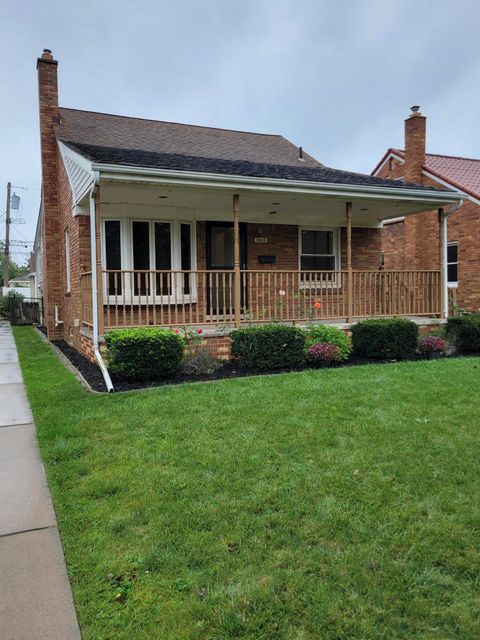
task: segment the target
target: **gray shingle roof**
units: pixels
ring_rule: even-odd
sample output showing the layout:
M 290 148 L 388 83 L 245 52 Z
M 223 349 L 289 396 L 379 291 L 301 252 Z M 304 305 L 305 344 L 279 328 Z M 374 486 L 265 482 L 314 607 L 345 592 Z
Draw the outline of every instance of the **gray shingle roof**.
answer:
M 154 153 L 175 154 L 227 160 L 298 166 L 323 166 L 316 160 L 304 152 L 304 161 L 298 160 L 299 148 L 280 135 L 262 134 L 150 120 L 71 109 L 60 108 L 60 123 L 55 125 L 56 134 L 59 139 L 83 144 L 127 150 L 140 150 Z
M 315 167 L 260 163 L 164 153 L 156 153 L 148 151 L 107 147 L 62 141 L 68 146 L 93 162 L 105 164 L 199 172 L 240 176 L 245 176 L 336 184 L 401 188 L 413 188 L 421 190 L 435 190 L 430 187 L 419 185 L 414 185 L 400 181 L 384 179 L 367 175 L 333 169 L 322 166 Z
M 60 122 L 55 125 L 56 137 L 85 157 L 97 163 L 232 175 L 364 186 L 372 186 L 429 190 L 433 188 L 332 169 L 324 166 L 308 154 L 304 154 L 304 160 L 299 160 L 297 147 L 280 135 L 261 134 L 157 121 L 71 109 L 60 108 Z

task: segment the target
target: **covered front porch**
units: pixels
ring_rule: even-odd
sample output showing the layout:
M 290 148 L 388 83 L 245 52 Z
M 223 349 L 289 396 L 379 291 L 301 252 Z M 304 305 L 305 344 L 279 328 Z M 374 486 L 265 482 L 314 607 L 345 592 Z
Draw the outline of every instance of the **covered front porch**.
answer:
M 80 278 L 81 302 L 81 324 L 87 330 L 92 327 L 97 308 L 99 335 L 112 328 L 152 326 L 209 328 L 219 330 L 267 322 L 304 323 L 309 321 L 350 323 L 362 318 L 399 316 L 443 318 L 446 314 L 445 253 L 446 215 L 442 206 L 454 201 L 455 195 L 425 190 L 358 188 L 342 189 L 288 185 L 281 190 L 253 185 L 237 190 L 217 185 L 201 186 L 137 180 L 128 183 L 115 176 L 105 176 L 96 189 L 94 213 L 97 257 L 94 270 L 83 271 Z M 382 219 L 426 211 L 439 209 L 439 270 L 384 271 L 380 237 Z

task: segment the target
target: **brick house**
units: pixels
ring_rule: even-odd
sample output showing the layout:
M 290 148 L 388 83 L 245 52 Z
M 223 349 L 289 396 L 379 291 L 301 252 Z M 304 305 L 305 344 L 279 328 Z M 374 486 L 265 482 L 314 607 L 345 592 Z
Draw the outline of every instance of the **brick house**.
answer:
M 349 323 L 360 317 L 387 315 L 439 317 L 444 313 L 442 269 L 404 272 L 381 270 L 381 223 L 394 209 L 401 217 L 453 205 L 459 195 L 441 188 L 410 184 L 327 168 L 284 137 L 148 120 L 58 107 L 57 63 L 47 49 L 38 60 L 42 172 L 43 183 L 38 245 L 42 250 L 42 290 L 48 338 L 66 340 L 84 354 L 102 364 L 100 352 L 104 333 L 113 327 L 153 325 L 202 327 L 210 348 L 220 354 L 228 351 L 228 331 L 236 326 L 273 320 L 300 323 L 310 320 Z
M 461 307 L 471 311 L 478 311 L 480 307 L 480 160 L 426 153 L 426 119 L 414 106 L 412 113 L 405 121 L 405 150 L 389 148 L 373 171 L 372 176 L 415 182 L 427 186 L 455 189 L 460 195 L 463 204 L 448 216 L 447 251 L 447 278 L 450 299 Z M 426 214 L 403 217 L 395 215 L 390 221 L 385 221 L 382 233 L 385 269 L 438 269 L 440 265 L 438 246 L 439 223 L 437 211 L 433 211 Z

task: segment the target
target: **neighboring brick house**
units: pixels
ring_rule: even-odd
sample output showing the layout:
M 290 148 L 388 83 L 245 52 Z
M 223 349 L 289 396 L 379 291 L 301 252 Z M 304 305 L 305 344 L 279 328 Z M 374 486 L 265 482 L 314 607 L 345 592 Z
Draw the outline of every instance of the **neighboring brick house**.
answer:
M 38 62 L 43 188 L 41 218 L 36 246 L 41 248 L 42 282 L 46 329 L 50 340 L 65 339 L 83 353 L 101 362 L 100 349 L 104 333 L 113 327 L 153 325 L 201 327 L 212 349 L 226 356 L 229 329 L 242 324 L 268 321 L 303 322 L 313 319 L 350 322 L 359 317 L 383 315 L 438 316 L 443 315 L 441 272 L 414 274 L 407 283 L 404 274 L 381 271 L 381 224 L 394 208 L 403 217 L 454 203 L 458 195 L 446 190 L 388 180 L 328 168 L 280 135 L 269 135 L 125 117 L 58 107 L 57 63 L 46 49 Z
M 448 216 L 447 249 L 447 275 L 450 297 L 459 306 L 471 311 L 480 311 L 480 160 L 426 153 L 426 119 L 416 108 L 405 122 L 405 150 L 389 148 L 372 172 L 373 176 L 411 181 L 426 185 L 454 189 L 461 194 L 463 204 Z M 382 239 L 385 269 L 438 269 L 440 264 L 438 245 L 439 224 L 437 211 L 405 218 L 396 216 L 383 224 Z

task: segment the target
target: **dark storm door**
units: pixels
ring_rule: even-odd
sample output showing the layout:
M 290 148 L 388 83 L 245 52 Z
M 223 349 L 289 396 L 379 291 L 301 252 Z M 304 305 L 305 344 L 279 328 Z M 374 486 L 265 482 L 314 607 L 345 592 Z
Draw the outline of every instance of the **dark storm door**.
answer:
M 222 315 L 233 309 L 234 283 L 234 249 L 233 222 L 206 222 L 206 269 L 214 271 L 231 271 L 231 273 L 226 273 L 224 277 L 214 273 L 207 276 L 208 287 L 207 296 L 208 314 L 213 315 Z M 241 222 L 239 226 L 240 236 L 240 269 L 246 269 L 246 224 Z M 244 306 L 245 287 L 242 287 L 241 306 Z

